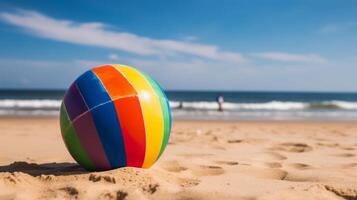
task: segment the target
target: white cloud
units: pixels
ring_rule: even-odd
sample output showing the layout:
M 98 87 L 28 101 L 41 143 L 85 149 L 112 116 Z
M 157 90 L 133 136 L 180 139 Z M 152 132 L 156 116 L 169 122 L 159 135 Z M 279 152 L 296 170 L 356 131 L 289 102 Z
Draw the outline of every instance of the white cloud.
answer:
M 265 52 L 261 53 L 257 53 L 251 54 L 255 57 L 258 57 L 264 59 L 276 61 L 294 62 L 313 63 L 327 63 L 327 59 L 326 59 L 321 56 L 317 54 L 294 54 L 282 52 Z
M 83 23 L 79 23 L 72 21 L 55 19 L 37 12 L 24 10 L 19 10 L 15 13 L 4 12 L 0 13 L 0 18 L 4 21 L 8 23 L 21 28 L 39 37 L 76 44 L 102 47 L 120 50 L 140 55 L 163 56 L 176 54 L 178 53 L 191 55 L 209 59 L 232 62 L 241 62 L 245 60 L 240 53 L 234 52 L 224 51 L 213 45 L 195 43 L 188 41 L 181 41 L 166 39 L 155 39 L 136 35 L 136 34 L 111 30 L 107 25 L 97 22 Z
M 119 60 L 119 56 L 116 54 L 112 53 L 108 55 L 108 58 L 111 60 L 115 61 Z

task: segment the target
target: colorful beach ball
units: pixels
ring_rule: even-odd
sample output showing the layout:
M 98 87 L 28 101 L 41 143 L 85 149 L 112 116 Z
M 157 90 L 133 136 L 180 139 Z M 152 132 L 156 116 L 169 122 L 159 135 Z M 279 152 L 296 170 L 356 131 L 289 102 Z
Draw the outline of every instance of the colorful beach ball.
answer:
M 167 98 L 157 82 L 145 74 L 129 66 L 117 65 L 105 65 L 96 67 L 82 74 L 70 87 L 66 93 L 63 100 L 60 113 L 60 123 L 62 136 L 68 150 L 74 159 L 82 166 L 88 170 L 108 170 L 128 166 L 132 167 L 147 168 L 153 165 L 162 154 L 167 144 L 170 135 L 171 123 L 171 114 Z

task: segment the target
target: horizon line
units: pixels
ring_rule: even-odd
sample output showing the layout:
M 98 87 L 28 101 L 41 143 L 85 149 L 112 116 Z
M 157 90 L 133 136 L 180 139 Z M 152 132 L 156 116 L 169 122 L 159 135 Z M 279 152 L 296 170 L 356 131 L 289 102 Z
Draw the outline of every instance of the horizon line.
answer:
M 212 90 L 204 89 L 192 89 L 194 90 L 188 89 L 168 89 L 163 91 L 168 92 L 218 92 L 216 93 L 223 92 L 236 92 L 257 93 L 357 93 L 357 91 L 328 91 L 308 90 L 258 90 L 226 90 L 224 89 L 220 90 L 216 89 Z M 9 91 L 34 91 L 38 92 L 43 91 L 65 91 L 68 89 L 62 88 L 51 88 L 53 89 L 47 88 L 0 88 L 0 92 Z

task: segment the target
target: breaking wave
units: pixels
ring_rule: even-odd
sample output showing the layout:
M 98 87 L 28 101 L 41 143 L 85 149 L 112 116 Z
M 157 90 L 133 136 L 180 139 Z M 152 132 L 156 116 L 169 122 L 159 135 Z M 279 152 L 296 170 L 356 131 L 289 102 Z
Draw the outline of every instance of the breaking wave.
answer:
M 0 100 L 0 109 L 57 109 L 60 107 L 61 103 L 61 101 L 60 100 L 56 100 L 44 99 L 45 100 L 39 99 L 27 100 L 9 99 L 2 99 L 4 100 Z
M 337 101 L 315 102 L 292 102 L 270 101 L 272 102 L 256 103 L 239 103 L 225 102 L 223 105 L 224 110 L 232 111 L 237 110 L 237 111 L 242 110 L 311 110 L 330 110 L 334 109 L 353 110 L 357 110 L 357 102 Z M 171 108 L 176 109 L 181 108 L 185 110 L 217 110 L 218 106 L 217 102 L 202 101 L 200 102 L 183 102 L 171 101 L 170 104 Z
M 260 103 L 226 102 L 223 104 L 224 112 L 217 112 L 218 106 L 217 102 L 213 101 L 185 101 L 181 102 L 177 101 L 170 101 L 170 108 L 171 106 L 173 116 L 177 118 L 190 118 L 195 119 L 206 118 L 223 119 L 246 118 L 265 118 L 270 119 L 321 118 L 344 118 L 357 119 L 357 102 L 339 101 L 305 102 L 295 102 L 273 101 Z M 61 100 L 55 99 L 0 99 L 0 116 L 14 115 L 19 116 L 58 116 L 61 104 Z

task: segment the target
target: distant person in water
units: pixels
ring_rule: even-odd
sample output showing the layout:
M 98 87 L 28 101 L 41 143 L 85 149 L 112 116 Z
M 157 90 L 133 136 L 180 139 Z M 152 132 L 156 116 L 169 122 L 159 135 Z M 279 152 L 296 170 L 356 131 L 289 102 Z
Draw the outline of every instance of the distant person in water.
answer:
M 184 102 L 180 101 L 178 107 L 178 109 L 182 109 L 183 107 L 183 103 Z
M 223 110 L 224 97 L 221 95 L 217 97 L 218 109 L 218 111 L 222 112 Z

